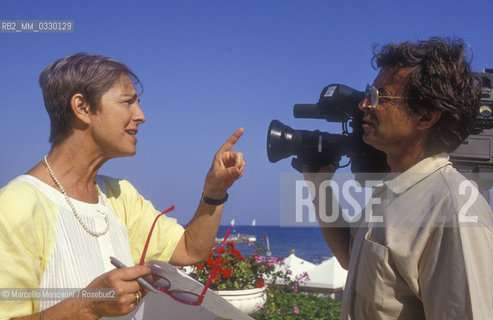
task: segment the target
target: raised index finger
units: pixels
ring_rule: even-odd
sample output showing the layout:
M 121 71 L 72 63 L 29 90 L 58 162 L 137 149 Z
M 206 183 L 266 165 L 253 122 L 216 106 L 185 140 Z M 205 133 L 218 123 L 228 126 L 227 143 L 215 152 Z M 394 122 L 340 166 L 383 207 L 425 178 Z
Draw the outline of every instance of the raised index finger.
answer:
M 242 135 L 244 131 L 244 128 L 240 127 L 240 128 L 236 130 L 236 131 L 233 135 L 229 137 L 227 141 L 223 144 L 219 150 L 220 151 L 231 151 L 236 143 Z

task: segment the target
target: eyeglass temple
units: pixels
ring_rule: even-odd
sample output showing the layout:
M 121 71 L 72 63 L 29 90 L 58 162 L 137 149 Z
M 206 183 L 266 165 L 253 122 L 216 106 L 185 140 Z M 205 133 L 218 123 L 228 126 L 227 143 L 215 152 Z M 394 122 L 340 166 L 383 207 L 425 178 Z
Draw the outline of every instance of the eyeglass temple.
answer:
M 163 211 L 158 215 L 155 218 L 150 230 L 144 247 L 139 264 L 139 265 L 143 265 L 150 240 L 154 227 L 159 217 L 175 209 L 174 205 L 171 206 Z
M 202 302 L 203 297 L 209 286 L 216 272 L 220 258 L 222 254 L 223 250 L 219 250 L 218 256 L 212 270 L 207 282 L 198 300 L 199 303 Z M 222 242 L 221 249 L 223 249 L 225 245 L 227 239 L 230 233 L 230 228 L 228 228 Z

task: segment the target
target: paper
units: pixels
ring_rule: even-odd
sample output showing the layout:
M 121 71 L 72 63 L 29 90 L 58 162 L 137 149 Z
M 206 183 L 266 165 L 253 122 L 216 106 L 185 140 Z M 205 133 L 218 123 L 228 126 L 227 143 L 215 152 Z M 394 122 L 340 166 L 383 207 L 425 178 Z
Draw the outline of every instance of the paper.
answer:
M 223 298 L 219 296 L 211 290 L 206 291 L 202 305 L 196 306 L 187 305 L 176 301 L 163 292 L 154 293 L 150 292 L 144 297 L 138 308 L 131 313 L 125 316 L 116 318 L 104 318 L 102 319 L 139 320 L 181 320 L 179 319 L 187 320 L 191 319 L 206 320 L 231 319 L 238 320 L 243 320 L 254 319 L 240 311 Z M 178 289 L 192 292 L 200 295 L 204 286 L 173 266 L 167 263 L 159 261 L 152 261 L 147 264 L 152 268 L 152 273 L 162 275 L 171 282 L 171 286 L 170 290 L 174 290 Z

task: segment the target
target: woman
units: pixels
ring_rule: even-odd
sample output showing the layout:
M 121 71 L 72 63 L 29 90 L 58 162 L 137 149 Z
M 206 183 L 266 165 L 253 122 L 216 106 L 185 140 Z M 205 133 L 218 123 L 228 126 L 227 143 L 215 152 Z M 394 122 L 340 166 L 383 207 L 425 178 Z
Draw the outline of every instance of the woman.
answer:
M 136 308 L 146 291 L 135 279 L 150 274 L 150 268 L 144 264 L 117 270 L 111 265 L 109 257 L 114 256 L 130 267 L 138 261 L 148 232 L 157 212 L 128 182 L 98 175 L 99 168 L 110 159 L 134 155 L 136 150 L 138 127 L 147 120 L 139 105 L 139 98 L 133 85 L 140 81 L 125 65 L 115 60 L 97 55 L 77 54 L 58 60 L 42 71 L 39 81 L 51 123 L 50 141 L 52 145 L 50 152 L 32 169 L 12 181 L 0 191 L 0 247 L 3 252 L 0 265 L 0 288 L 117 288 L 118 300 L 76 300 L 50 301 L 33 299 L 28 301 L 0 301 L 0 320 L 15 317 L 22 319 L 97 319 L 101 317 L 127 314 Z M 194 264 L 206 258 L 216 235 L 228 189 L 242 174 L 246 164 L 241 153 L 231 150 L 244 131 L 240 127 L 216 153 L 204 184 L 203 194 L 195 215 L 185 228 L 177 224 L 175 219 L 164 217 L 158 220 L 147 255 L 148 260 L 157 259 L 180 265 Z

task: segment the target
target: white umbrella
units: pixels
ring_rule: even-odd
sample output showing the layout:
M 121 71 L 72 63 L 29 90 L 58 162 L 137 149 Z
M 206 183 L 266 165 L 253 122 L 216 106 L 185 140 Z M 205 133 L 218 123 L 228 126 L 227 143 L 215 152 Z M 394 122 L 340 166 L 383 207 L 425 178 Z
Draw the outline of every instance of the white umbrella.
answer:
M 309 275 L 309 280 L 301 284 L 302 287 L 308 287 L 330 289 L 339 289 L 344 288 L 347 275 L 347 271 L 342 268 L 336 258 L 333 257 L 324 261 L 320 264 L 316 265 L 300 258 L 295 255 L 293 249 L 290 255 L 284 261 L 284 265 L 276 267 L 276 271 L 281 269 L 284 273 L 288 268 L 291 272 L 289 277 L 294 280 L 305 272 Z
M 313 287 L 326 288 L 335 289 L 344 288 L 345 283 L 347 275 L 347 271 L 343 269 L 335 257 L 333 257 L 310 269 L 307 271 L 311 280 L 305 285 Z
M 300 258 L 295 255 L 293 250 L 291 250 L 291 254 L 286 258 L 284 260 L 284 264 L 280 266 L 276 266 L 276 271 L 280 270 L 287 273 L 287 270 L 291 270 L 289 276 L 291 280 L 295 280 L 297 276 L 301 276 L 304 273 L 315 267 L 316 265 Z

